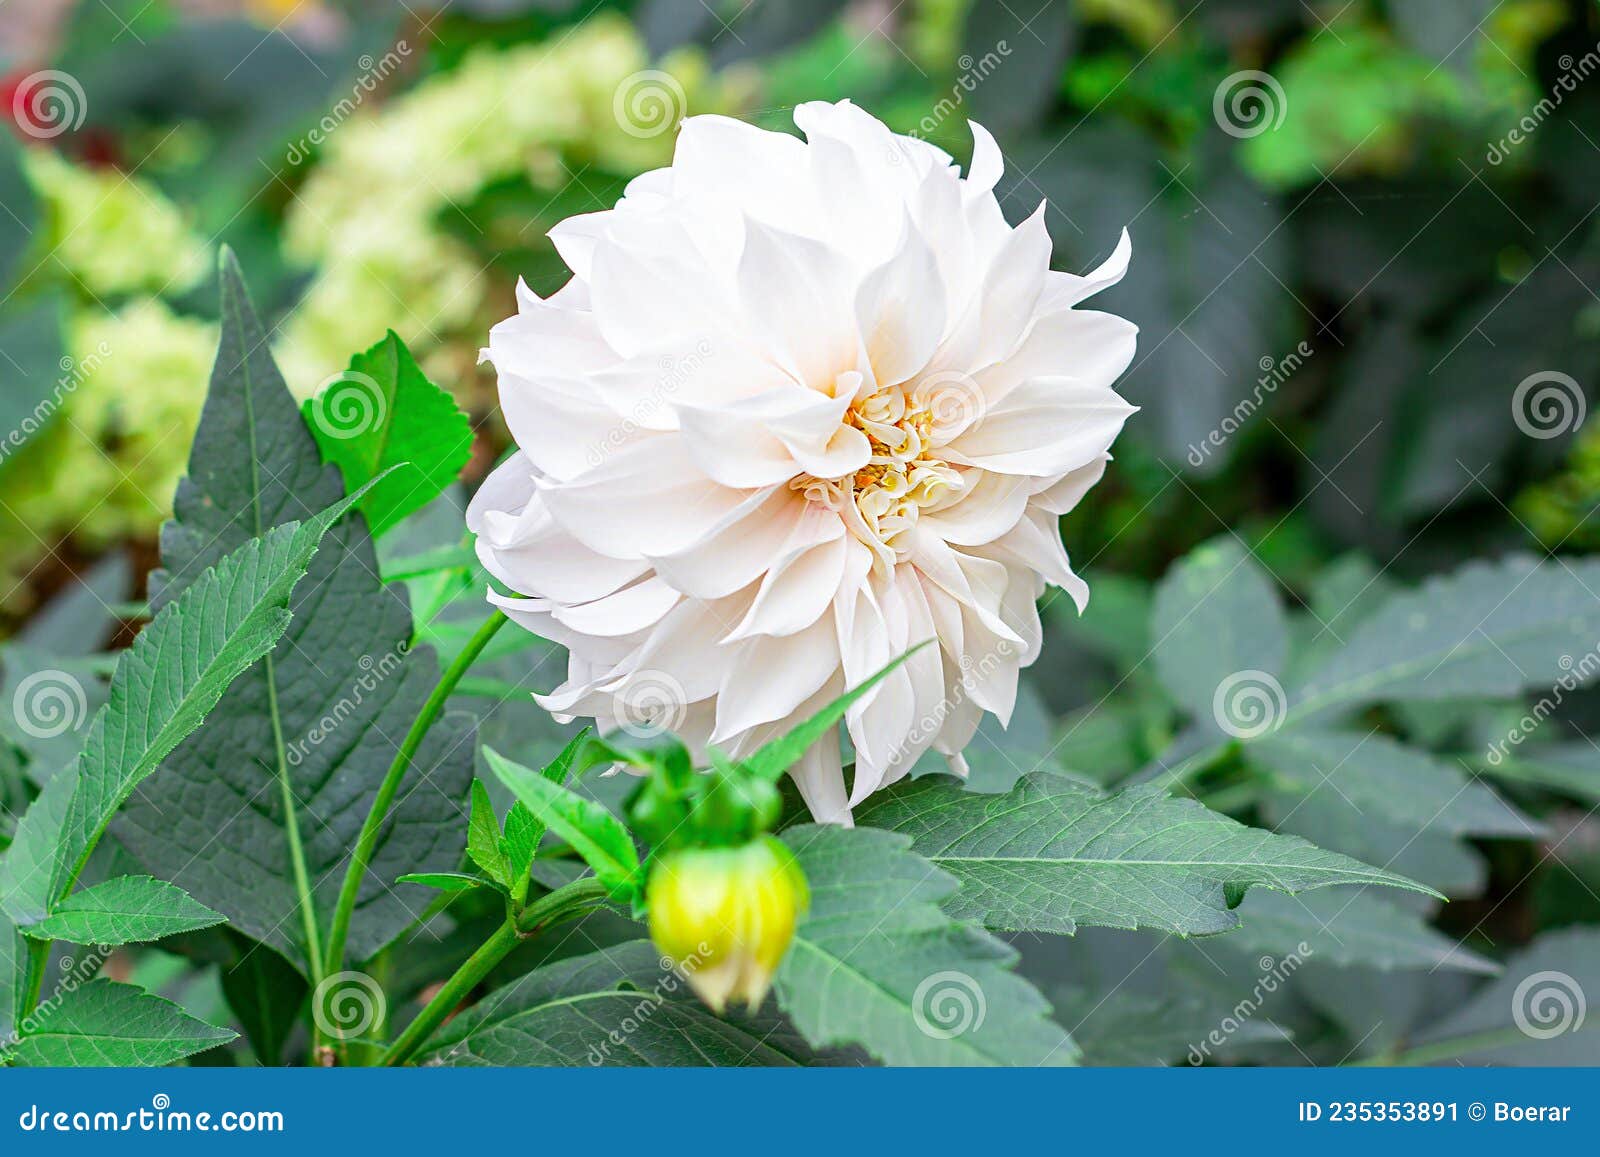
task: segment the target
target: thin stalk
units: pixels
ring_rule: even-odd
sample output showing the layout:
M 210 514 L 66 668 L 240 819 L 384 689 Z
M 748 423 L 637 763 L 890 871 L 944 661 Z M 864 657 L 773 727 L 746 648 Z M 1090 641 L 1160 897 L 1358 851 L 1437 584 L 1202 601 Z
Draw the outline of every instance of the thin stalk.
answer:
M 395 796 L 425 735 L 441 713 L 451 693 L 488 643 L 507 620 L 503 612 L 496 610 L 478 629 L 442 676 L 409 729 L 379 788 L 359 835 L 340 890 L 330 932 L 326 956 L 326 972 L 333 973 L 342 969 L 350 924 L 358 894 Z
M 524 939 L 558 921 L 592 909 L 605 901 L 607 893 L 603 885 L 591 877 L 577 880 L 539 899 L 519 913 L 509 916 L 489 939 L 456 971 L 390 1046 L 381 1059 L 382 1066 L 398 1066 L 409 1060 L 451 1013 L 505 956 Z

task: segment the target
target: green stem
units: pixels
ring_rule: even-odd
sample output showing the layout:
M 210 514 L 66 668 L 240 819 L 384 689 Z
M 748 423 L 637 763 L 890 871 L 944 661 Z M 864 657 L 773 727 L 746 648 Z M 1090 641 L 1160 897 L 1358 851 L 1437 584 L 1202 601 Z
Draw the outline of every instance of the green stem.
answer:
M 25 938 L 27 946 L 27 970 L 22 1005 L 17 1018 L 19 1025 L 22 1020 L 33 1013 L 37 1007 L 42 993 L 44 974 L 46 970 L 53 941 Z
M 1520 1028 L 1509 1027 L 1462 1035 L 1402 1051 L 1389 1053 L 1353 1062 L 1347 1067 L 1375 1067 L 1398 1066 L 1412 1067 L 1430 1065 L 1494 1048 L 1508 1046 L 1526 1042 L 1530 1038 Z
M 496 931 L 449 979 L 385 1052 L 380 1063 L 386 1066 L 398 1066 L 409 1060 L 451 1013 L 504 957 L 524 939 L 560 920 L 591 910 L 605 901 L 608 892 L 596 879 L 588 877 L 573 882 L 539 899 L 519 913 L 509 916 Z
M 442 676 L 409 729 L 381 784 L 361 830 L 341 887 L 330 932 L 326 957 L 326 972 L 333 973 L 342 970 L 349 929 L 358 894 L 395 796 L 425 735 L 441 713 L 451 693 L 488 643 L 508 618 L 497 609 L 478 629 Z

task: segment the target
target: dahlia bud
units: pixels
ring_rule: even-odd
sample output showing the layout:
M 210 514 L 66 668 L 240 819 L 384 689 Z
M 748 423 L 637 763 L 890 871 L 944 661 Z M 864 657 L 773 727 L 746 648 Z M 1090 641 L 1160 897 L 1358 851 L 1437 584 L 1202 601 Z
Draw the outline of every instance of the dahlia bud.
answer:
M 786 846 L 772 836 L 763 836 L 734 847 L 689 847 L 670 851 L 658 857 L 647 886 L 650 931 L 657 948 L 674 962 L 704 1002 L 720 1014 L 732 997 L 754 1010 L 761 1003 L 810 899 L 804 874 Z

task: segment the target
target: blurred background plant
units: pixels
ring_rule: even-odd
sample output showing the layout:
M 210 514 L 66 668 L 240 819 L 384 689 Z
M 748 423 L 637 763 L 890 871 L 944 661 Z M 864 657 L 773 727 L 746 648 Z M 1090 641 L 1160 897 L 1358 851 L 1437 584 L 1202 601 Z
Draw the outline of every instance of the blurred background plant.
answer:
M 714 111 L 785 129 L 796 101 L 848 97 L 966 161 L 969 117 L 995 131 L 1008 161 L 1001 202 L 1015 221 L 1045 200 L 1059 268 L 1081 272 L 1105 257 L 1124 224 L 1134 236 L 1132 273 L 1103 303 L 1143 327 L 1125 392 L 1144 408 L 1117 446 L 1117 466 L 1064 528 L 1072 558 L 1096 591 L 1085 621 L 1052 603 L 1043 662 L 1029 674 L 1017 723 L 976 771 L 1004 787 L 1033 753 L 1105 783 L 1161 765 L 1180 723 L 1142 661 L 1161 645 L 1146 626 L 1158 577 L 1219 534 L 1245 544 L 1295 614 L 1331 622 L 1424 577 L 1517 549 L 1572 558 L 1600 544 L 1600 430 L 1586 420 L 1600 361 L 1600 7 L 1591 0 L 950 0 L 462 0 L 401 4 L 290 0 L 40 0 L 0 8 L 7 138 L 0 145 L 0 424 L 0 619 L 25 647 L 41 636 L 39 607 L 91 585 L 111 608 L 100 641 L 128 623 L 201 406 L 216 333 L 211 255 L 224 242 L 241 253 L 291 387 L 305 397 L 392 327 L 474 417 L 478 443 L 469 483 L 505 448 L 490 377 L 476 363 L 489 324 L 512 311 L 518 277 L 543 296 L 566 278 L 544 231 L 561 218 L 611 205 L 631 177 L 667 161 L 681 116 Z M 1586 808 L 1600 800 L 1595 697 L 1566 695 L 1513 796 L 1559 832 L 1540 841 L 1451 841 L 1450 927 L 1518 945 L 1547 928 L 1600 919 L 1600 836 Z M 1373 716 L 1372 724 L 1440 753 L 1479 748 L 1522 704 L 1502 698 Z M 1227 764 L 1197 780 L 1245 819 L 1272 815 Z M 1307 1023 L 1361 1035 L 1327 977 Z M 1093 988 L 1054 991 L 1059 1006 L 1093 1005 Z M 1085 1034 L 1125 1058 L 1106 1019 Z

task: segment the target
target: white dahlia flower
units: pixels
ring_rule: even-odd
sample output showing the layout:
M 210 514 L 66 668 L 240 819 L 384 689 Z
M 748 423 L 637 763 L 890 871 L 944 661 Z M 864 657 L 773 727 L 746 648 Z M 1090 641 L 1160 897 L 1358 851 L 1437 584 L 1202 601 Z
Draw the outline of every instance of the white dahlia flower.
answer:
M 1085 606 L 1088 587 L 1070 568 L 1056 523 L 1101 476 L 1114 438 L 1133 409 L 1111 387 L 1133 356 L 1136 326 L 1077 304 L 1121 278 L 1131 252 L 1125 232 L 1106 264 L 1085 277 L 1052 271 L 1043 207 L 1012 229 L 993 193 L 1003 162 L 992 136 L 974 124 L 974 158 L 965 179 L 947 154 L 845 103 L 805 103 L 794 114 L 807 140 L 708 115 L 683 122 L 672 165 L 637 177 L 614 209 L 568 218 L 550 233 L 574 277 L 546 300 L 519 286 L 519 313 L 494 327 L 485 355 L 497 370 L 503 413 L 520 450 L 486 481 L 468 512 L 484 565 L 522 598 L 491 597 L 522 626 L 569 648 L 568 681 L 538 701 L 561 718 L 593 718 L 602 730 L 668 729 L 737 757 L 782 732 L 922 641 L 936 638 L 847 713 L 856 769 L 847 790 L 837 738 L 820 742 L 792 772 L 817 819 L 849 823 L 851 806 L 902 776 L 930 746 L 964 773 L 961 754 L 986 710 L 1008 721 L 1021 668 L 1035 660 L 1042 635 L 1036 600 L 1051 582 Z

